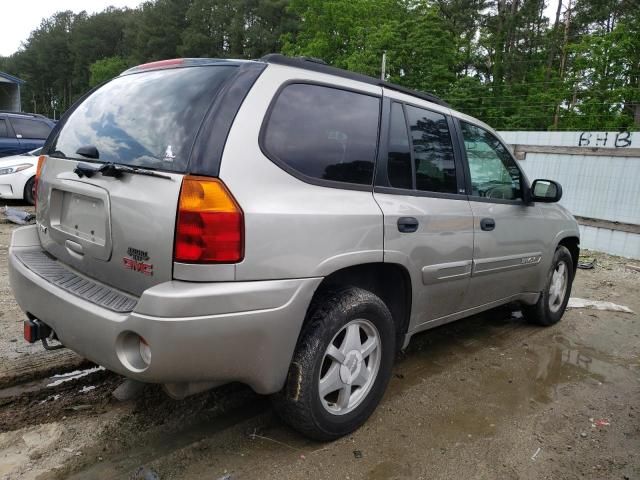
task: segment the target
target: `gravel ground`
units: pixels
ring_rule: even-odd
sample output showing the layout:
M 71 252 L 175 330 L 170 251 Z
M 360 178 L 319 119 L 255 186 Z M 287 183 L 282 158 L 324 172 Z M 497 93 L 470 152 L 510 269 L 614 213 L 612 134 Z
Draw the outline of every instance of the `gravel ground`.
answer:
M 29 382 L 0 388 L 0 479 L 118 479 L 141 478 L 182 479 L 441 479 L 458 478 L 481 479 L 640 479 L 640 317 L 636 314 L 579 309 L 569 310 L 559 324 L 549 328 L 532 327 L 508 309 L 499 309 L 417 335 L 396 364 L 390 387 L 380 407 L 364 427 L 348 437 L 326 444 L 310 442 L 283 425 L 274 415 L 266 399 L 239 385 L 230 385 L 178 402 L 168 399 L 157 386 L 147 386 L 137 400 L 119 403 L 110 394 L 122 379 L 102 369 L 68 382 L 49 375 L 83 367 L 58 367 Z M 640 313 L 640 273 L 624 269 L 626 260 L 595 253 L 598 265 L 592 270 L 580 270 L 574 285 L 573 296 L 619 303 Z M 6 251 L 12 226 L 0 223 L 0 362 L 5 370 L 45 356 L 40 346 L 28 347 L 21 340 L 22 315 L 9 292 L 6 268 Z

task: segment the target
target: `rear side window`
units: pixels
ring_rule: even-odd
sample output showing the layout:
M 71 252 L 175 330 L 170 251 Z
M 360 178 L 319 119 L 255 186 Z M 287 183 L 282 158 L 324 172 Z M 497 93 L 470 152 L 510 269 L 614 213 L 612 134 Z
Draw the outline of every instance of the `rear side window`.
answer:
M 274 103 L 263 132 L 262 144 L 266 154 L 273 160 L 285 168 L 314 179 L 368 185 L 372 182 L 377 143 L 380 98 L 325 86 L 309 84 L 289 84 L 281 91 Z
M 89 96 L 69 117 L 49 151 L 50 155 L 89 160 L 77 154 L 78 148 L 92 146 L 97 148 L 100 162 L 112 162 L 154 169 L 182 172 L 186 170 L 193 142 L 204 116 L 219 89 L 235 70 L 236 66 L 201 66 L 150 71 L 117 77 Z
M 0 137 L 7 137 L 9 136 L 7 127 L 6 120 L 2 119 L 0 119 Z
M 19 118 L 11 118 L 11 123 L 16 134 L 21 136 L 26 139 L 46 139 L 53 128 L 43 121 Z
M 416 190 L 427 191 L 441 193 L 457 193 L 457 184 L 455 162 L 451 137 L 446 117 L 442 114 L 436 112 L 407 105 L 406 109 L 413 148 L 416 177 Z
M 413 177 L 411 163 L 411 150 L 405 117 L 402 105 L 394 102 L 391 107 L 391 115 L 389 132 L 387 170 L 389 182 L 392 187 L 407 189 L 413 189 Z

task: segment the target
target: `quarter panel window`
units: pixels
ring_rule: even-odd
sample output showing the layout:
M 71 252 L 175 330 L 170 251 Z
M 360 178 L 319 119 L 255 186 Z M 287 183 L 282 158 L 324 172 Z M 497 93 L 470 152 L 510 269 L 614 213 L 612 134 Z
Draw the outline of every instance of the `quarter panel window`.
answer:
M 457 184 L 455 162 L 451 137 L 446 117 L 439 113 L 411 106 L 406 107 L 413 148 L 416 177 L 416 190 L 444 193 L 457 193 Z
M 16 134 L 21 136 L 26 139 L 46 139 L 48 136 L 52 128 L 44 122 L 36 120 L 17 118 L 12 118 L 11 121 L 13 127 Z
M 264 134 L 264 147 L 267 153 L 294 170 L 312 178 L 326 180 L 367 185 L 372 183 L 377 144 L 380 98 L 325 86 L 309 84 L 290 84 L 283 89 L 277 98 L 267 122 Z
M 413 177 L 411 165 L 410 143 L 402 104 L 392 103 L 391 110 L 388 145 L 388 156 L 387 165 L 388 177 L 390 186 L 398 188 L 413 189 Z
M 512 157 L 505 147 L 494 135 L 479 127 L 461 121 L 461 127 L 469 166 L 472 189 L 472 195 L 487 198 L 513 200 L 521 198 L 521 173 Z

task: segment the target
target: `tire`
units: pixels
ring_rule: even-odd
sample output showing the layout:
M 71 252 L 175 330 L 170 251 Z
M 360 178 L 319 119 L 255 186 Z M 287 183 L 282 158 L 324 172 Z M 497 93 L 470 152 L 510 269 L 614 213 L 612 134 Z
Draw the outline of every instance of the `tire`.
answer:
M 29 203 L 30 205 L 34 205 L 35 204 L 34 197 L 34 191 L 35 177 L 31 177 L 26 183 L 24 189 L 23 199 Z
M 569 299 L 574 275 L 574 268 L 572 256 L 567 248 L 563 246 L 559 246 L 556 250 L 553 258 L 552 265 L 548 274 L 545 288 L 542 292 L 538 301 L 535 305 L 523 307 L 523 315 L 525 319 L 531 323 L 543 326 L 548 326 L 556 324 L 562 317 Z M 559 275 L 564 277 L 563 291 L 558 293 L 559 288 L 556 282 Z M 560 273 L 561 268 L 563 273 Z
M 275 410 L 284 422 L 307 437 L 322 441 L 333 440 L 352 432 L 365 423 L 380 402 L 389 381 L 396 352 L 395 326 L 390 312 L 382 300 L 371 292 L 358 288 L 347 288 L 320 296 L 312 304 L 295 351 L 284 388 L 272 397 Z M 321 399 L 320 388 L 321 377 L 324 384 L 341 385 L 337 391 L 327 387 Z M 361 355 L 367 346 L 371 348 L 371 352 Z M 327 351 L 331 344 L 333 348 L 331 356 Z M 343 362 L 336 360 L 332 355 L 343 358 Z

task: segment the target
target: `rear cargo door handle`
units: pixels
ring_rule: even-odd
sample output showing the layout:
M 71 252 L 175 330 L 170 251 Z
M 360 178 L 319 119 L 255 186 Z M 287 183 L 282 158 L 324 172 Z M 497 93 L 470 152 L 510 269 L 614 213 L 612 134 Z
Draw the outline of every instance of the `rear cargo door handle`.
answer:
M 483 231 L 491 231 L 495 229 L 496 224 L 494 219 L 492 218 L 483 218 L 480 223 L 480 226 Z
M 65 246 L 69 252 L 73 255 L 77 257 L 78 256 L 82 257 L 84 254 L 83 246 L 80 244 L 76 242 L 70 240 L 66 240 L 65 242 Z
M 417 231 L 419 224 L 418 220 L 413 217 L 400 217 L 397 222 L 398 230 L 403 233 L 412 233 Z

